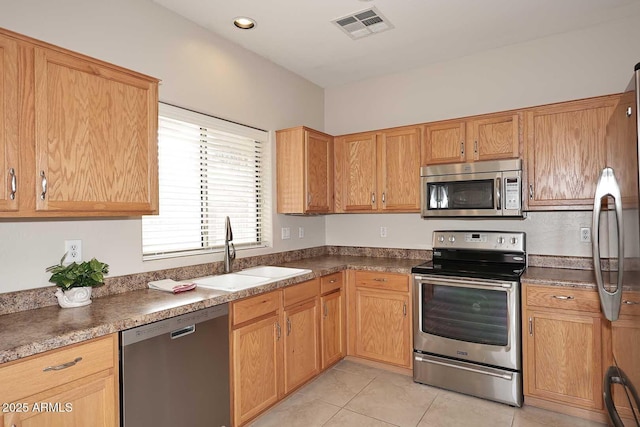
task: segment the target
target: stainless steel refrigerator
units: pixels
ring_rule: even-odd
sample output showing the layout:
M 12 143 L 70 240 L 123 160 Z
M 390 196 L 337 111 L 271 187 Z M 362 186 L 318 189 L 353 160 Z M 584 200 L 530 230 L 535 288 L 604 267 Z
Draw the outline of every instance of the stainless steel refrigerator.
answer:
M 595 277 L 603 313 L 607 320 L 605 327 L 610 331 L 611 343 L 604 348 L 612 348 L 612 352 L 603 354 L 605 370 L 604 379 L 604 401 L 612 423 L 616 426 L 640 425 L 639 398 L 634 385 L 640 388 L 640 298 L 629 297 L 628 291 L 640 291 L 640 223 L 639 204 L 640 200 L 639 185 L 640 141 L 638 137 L 640 98 L 640 63 L 635 66 L 634 75 L 621 101 L 610 117 L 606 131 L 607 163 L 601 172 L 597 185 L 594 200 L 592 235 L 592 245 Z

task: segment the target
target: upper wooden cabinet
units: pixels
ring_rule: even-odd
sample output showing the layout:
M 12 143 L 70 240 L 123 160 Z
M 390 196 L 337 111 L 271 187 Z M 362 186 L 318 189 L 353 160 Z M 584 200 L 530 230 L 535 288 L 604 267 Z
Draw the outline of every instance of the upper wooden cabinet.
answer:
M 627 178 L 621 183 L 623 196 L 633 194 L 637 189 L 637 169 L 631 159 L 622 157 L 628 150 L 623 149 L 634 139 L 629 137 L 635 129 L 635 120 L 626 114 L 627 104 L 631 105 L 627 96 L 612 95 L 533 108 L 525 112 L 525 157 L 527 164 L 526 184 L 524 188 L 526 192 L 525 201 L 529 210 L 580 209 L 592 209 L 596 184 L 602 169 L 608 164 L 615 165 L 617 172 L 624 173 Z
M 0 217 L 74 216 L 109 216 L 151 214 L 158 212 L 157 142 L 158 80 L 100 61 L 12 33 L 1 31 L 0 47 L 3 58 L 0 68 L 8 91 L 3 90 L 4 104 L 0 113 L 5 124 L 0 146 L 5 151 L 0 156 L 0 171 L 4 174 L 6 166 L 15 170 L 17 208 L 11 207 L 15 212 L 6 212 L 7 191 L 11 191 L 13 177 L 2 180 L 3 187 L 0 191 Z M 18 154 L 20 158 L 19 166 L 7 166 Z M 19 142 L 16 150 L 12 137 L 16 128 Z M 15 45 L 18 61 L 11 65 Z M 17 102 L 12 100 L 17 92 Z
M 277 205 L 278 213 L 302 214 L 307 213 L 328 213 L 333 211 L 333 137 L 329 135 L 304 127 L 298 127 L 276 131 Z
M 19 169 L 18 120 L 19 103 L 18 98 L 18 88 L 19 84 L 18 71 L 18 44 L 16 40 L 0 34 L 0 173 L 2 177 L 0 181 L 0 212 L 14 211 L 18 210 L 17 173 Z
M 381 211 L 418 212 L 420 207 L 419 181 L 421 132 L 418 126 L 388 129 L 377 133 L 370 132 L 337 137 L 335 141 L 336 176 L 335 195 L 335 212 L 376 212 Z
M 514 158 L 519 158 L 520 142 L 519 129 L 520 117 L 519 113 L 499 113 L 462 120 L 451 120 L 424 125 L 424 137 L 421 149 L 421 165 L 428 165 Z

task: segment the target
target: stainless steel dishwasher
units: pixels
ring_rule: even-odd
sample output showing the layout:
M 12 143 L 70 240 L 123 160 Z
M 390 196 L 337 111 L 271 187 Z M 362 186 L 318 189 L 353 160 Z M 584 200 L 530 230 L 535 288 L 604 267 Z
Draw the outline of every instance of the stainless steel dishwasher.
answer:
M 223 304 L 121 332 L 121 383 L 122 427 L 173 427 L 178 426 L 207 427 L 230 426 L 228 304 Z

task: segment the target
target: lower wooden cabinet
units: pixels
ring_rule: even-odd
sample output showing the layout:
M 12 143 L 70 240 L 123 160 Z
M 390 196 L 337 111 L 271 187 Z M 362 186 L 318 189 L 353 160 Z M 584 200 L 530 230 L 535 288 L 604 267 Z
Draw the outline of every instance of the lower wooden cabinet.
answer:
M 232 356 L 231 369 L 233 425 L 241 425 L 272 405 L 279 400 L 281 363 L 280 359 L 280 342 L 281 331 L 279 310 L 262 319 L 245 325 L 231 331 L 231 337 Z
M 350 354 L 372 360 L 395 365 L 406 368 L 411 368 L 412 341 L 411 326 L 411 311 L 409 284 L 409 276 L 404 274 L 384 273 L 357 271 L 352 273 L 353 286 L 349 292 L 353 300 L 349 303 L 350 317 Z
M 232 418 L 234 427 L 243 425 L 277 402 L 283 397 L 320 373 L 319 303 L 320 283 L 319 278 L 299 284 L 234 302 L 231 305 L 230 315 L 231 323 L 231 372 Z
M 119 425 L 118 358 L 118 336 L 114 334 L 101 338 L 47 352 L 4 365 L 0 369 L 0 401 L 3 405 L 0 415 L 0 424 L 5 426 L 28 427 L 32 426 L 69 427 L 114 427 Z
M 532 285 L 525 282 L 523 294 L 523 358 L 525 403 L 606 423 L 608 417 L 603 400 L 603 383 L 605 371 L 617 362 L 634 384 L 640 384 L 640 292 L 624 292 L 620 318 L 614 322 L 607 321 L 601 313 L 598 292 L 594 289 L 578 289 L 569 287 Z M 614 403 L 619 414 L 624 419 L 632 419 L 632 414 L 621 387 L 613 386 Z
M 602 373 L 601 344 L 602 322 L 598 313 L 591 314 L 567 314 L 560 312 L 552 312 L 527 310 L 526 316 L 531 325 L 526 337 L 526 366 L 525 395 L 533 396 L 571 404 L 580 407 L 598 409 L 602 409 Z
M 340 360 L 345 357 L 346 349 L 346 324 L 345 305 L 344 276 L 343 272 L 339 272 L 321 278 L 321 296 L 320 301 L 321 319 L 320 323 L 321 339 L 321 358 L 322 370 L 326 369 Z

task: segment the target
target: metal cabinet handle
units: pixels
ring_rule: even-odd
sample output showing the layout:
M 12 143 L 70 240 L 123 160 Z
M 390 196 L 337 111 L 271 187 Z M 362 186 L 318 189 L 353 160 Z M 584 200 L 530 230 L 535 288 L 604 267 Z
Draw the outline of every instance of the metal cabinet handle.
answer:
M 328 282 L 332 284 L 337 282 L 337 280 L 336 279 L 332 279 Z
M 328 306 L 326 302 L 323 305 L 323 309 L 325 319 L 328 315 Z
M 386 204 L 386 200 L 385 193 L 384 191 L 382 194 L 382 203 L 385 204 Z
M 9 173 L 11 177 L 11 191 L 9 196 L 12 201 L 13 199 L 14 201 L 17 188 L 17 180 L 14 168 L 9 168 Z
M 531 183 L 529 186 L 529 199 L 532 200 L 533 200 L 534 196 L 533 186 Z
M 372 192 L 371 195 L 371 204 L 374 205 L 375 205 L 376 198 L 375 197 L 375 192 Z
M 403 305 L 403 316 L 406 317 L 407 315 L 407 305 L 405 302 Z
M 532 317 L 529 317 L 528 321 L 529 329 L 529 335 L 532 336 L 533 336 L 533 327 L 532 323 L 533 323 Z
M 41 180 L 42 192 L 40 196 L 41 200 L 45 200 L 45 198 L 47 190 L 47 181 L 44 170 L 43 172 L 42 170 L 40 173 Z
M 555 295 L 551 296 L 556 299 L 563 300 L 573 300 L 574 298 L 575 297 L 571 296 Z
M 460 145 L 461 147 L 460 151 L 461 155 L 461 157 L 464 157 L 465 152 L 464 145 L 464 141 L 461 141 Z
M 281 327 L 279 323 L 280 322 L 276 322 L 276 331 L 277 341 L 279 341 L 281 337 Z
M 637 301 L 623 300 L 623 303 L 627 305 L 636 305 L 640 304 L 640 302 Z
M 77 357 L 72 361 L 58 365 L 54 366 L 49 366 L 43 369 L 43 372 L 52 371 L 56 371 L 65 369 L 71 367 L 75 365 L 79 362 L 83 360 L 82 357 Z
M 291 333 L 291 323 L 290 318 L 287 318 L 287 335 L 288 337 Z
M 374 278 L 373 281 L 380 282 L 386 282 L 389 280 L 386 278 Z
M 475 141 L 474 142 L 474 153 L 477 154 L 478 152 L 478 144 L 477 140 Z

